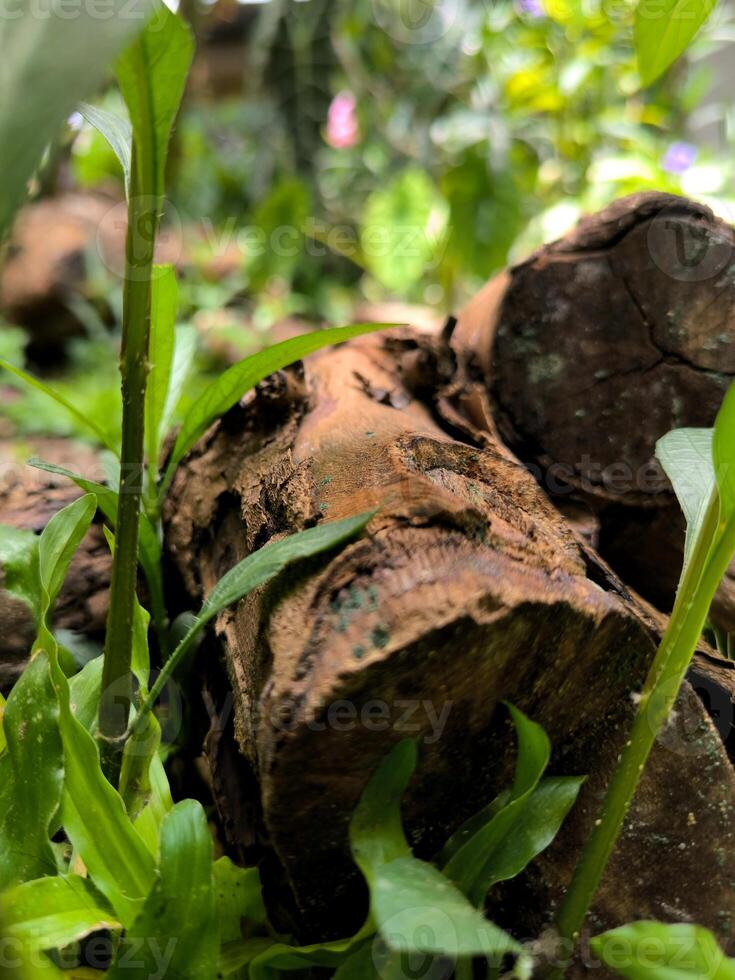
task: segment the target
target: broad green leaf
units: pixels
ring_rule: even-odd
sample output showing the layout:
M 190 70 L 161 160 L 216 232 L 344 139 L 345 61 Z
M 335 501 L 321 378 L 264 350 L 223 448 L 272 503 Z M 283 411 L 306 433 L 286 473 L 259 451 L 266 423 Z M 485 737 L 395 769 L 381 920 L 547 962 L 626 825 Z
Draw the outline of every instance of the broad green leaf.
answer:
M 97 497 L 93 494 L 87 494 L 56 513 L 47 524 L 39 538 L 38 561 L 41 590 L 41 620 L 50 613 L 66 576 L 72 558 L 88 530 L 97 508 Z
M 344 940 L 298 947 L 279 943 L 272 943 L 263 949 L 262 940 L 251 940 L 236 944 L 228 944 L 229 948 L 227 958 L 228 969 L 233 973 L 241 964 L 250 963 L 249 980 L 279 980 L 281 972 L 287 972 L 303 970 L 309 966 L 318 966 L 332 968 L 339 966 L 354 949 L 367 938 L 367 931 L 361 930 L 357 935 Z M 262 952 L 257 950 L 260 942 Z
M 592 950 L 610 969 L 631 980 L 735 980 L 735 960 L 726 957 L 712 933 L 700 926 L 689 924 L 670 925 L 657 922 L 640 921 L 612 930 L 591 940 Z
M 542 780 L 538 786 L 531 794 L 494 855 L 492 861 L 486 865 L 484 878 L 480 883 L 478 891 L 485 895 L 494 884 L 513 878 L 526 868 L 528 864 L 551 844 L 576 800 L 584 781 L 584 777 L 555 777 Z
M 364 334 L 395 325 L 396 324 L 364 324 L 314 331 L 279 343 L 246 358 L 230 367 L 204 390 L 184 419 L 167 467 L 162 493 L 166 490 L 176 468 L 181 460 L 215 420 L 219 418 L 241 399 L 246 392 L 273 373 L 325 347 L 335 345 Z
M 443 871 L 476 906 L 484 902 L 487 881 L 491 880 L 493 867 L 507 836 L 522 813 L 524 806 L 536 787 L 549 761 L 550 751 L 549 740 L 542 728 L 513 706 L 509 705 L 518 738 L 518 753 L 514 783 L 506 804 L 497 810 L 492 803 L 484 812 L 488 818 L 483 822 L 482 814 L 476 815 L 450 840 L 449 849 L 452 853 Z
M 212 590 L 188 630 L 166 662 L 153 687 L 147 706 L 150 707 L 207 623 L 221 611 L 259 586 L 271 580 L 287 566 L 295 561 L 313 556 L 343 544 L 366 526 L 375 512 L 368 513 L 337 521 L 328 522 L 271 543 L 245 558 L 222 577 Z
M 119 791 L 131 820 L 135 821 L 149 801 L 152 791 L 150 776 L 151 765 L 158 752 L 161 742 L 161 730 L 159 722 L 153 713 L 148 712 L 140 728 L 136 730 L 126 742 L 124 749 L 119 784 Z
M 713 461 L 713 429 L 682 428 L 669 432 L 657 442 L 656 455 L 672 485 L 686 519 L 687 527 L 685 544 L 684 569 L 686 569 L 696 541 L 702 528 L 715 484 L 715 475 Z
M 161 850 L 158 877 L 141 913 L 121 943 L 118 955 L 107 975 L 108 980 L 148 980 L 153 975 L 174 980 L 207 980 L 216 976 L 219 945 L 219 927 L 215 897 L 212 855 L 213 845 L 205 813 L 201 805 L 193 800 L 185 800 L 174 807 L 164 820 L 161 830 Z M 162 974 L 160 959 L 154 955 L 165 950 L 167 960 Z M 157 940 L 157 949 L 153 948 L 152 938 Z
M 40 597 L 38 567 L 38 547 L 39 537 L 32 531 L 0 524 L 0 569 L 3 575 L 3 590 L 24 602 L 32 611 L 37 620 L 40 615 Z
M 117 930 L 122 927 L 89 880 L 75 875 L 34 879 L 0 895 L 0 914 L 3 919 L 7 935 L 23 942 L 30 950 L 47 950 L 63 947 L 101 929 Z
M 91 125 L 105 138 L 116 155 L 122 167 L 123 171 L 126 194 L 129 194 L 131 168 L 132 136 L 132 128 L 128 119 L 103 109 L 83 102 L 79 107 L 79 111 L 85 120 Z
M 635 15 L 635 43 L 642 86 L 648 86 L 658 79 L 687 49 L 714 9 L 717 0 L 639 0 Z
M 149 353 L 150 370 L 146 392 L 146 411 L 145 415 L 146 437 L 146 453 L 152 483 L 157 476 L 163 423 L 173 364 L 175 337 L 175 325 L 178 303 L 178 288 L 175 271 L 172 265 L 155 266 L 151 292 L 151 311 Z
M 242 939 L 241 920 L 246 919 L 252 922 L 262 924 L 267 920 L 263 903 L 260 875 L 257 868 L 238 868 L 228 857 L 222 857 L 214 863 L 214 884 L 217 902 L 221 944 L 224 944 Z
M 143 187 L 159 198 L 163 195 L 165 162 L 171 130 L 181 102 L 194 48 L 191 32 L 183 20 L 162 4 L 157 4 L 155 16 L 119 59 L 116 68 L 118 83 L 129 112 Z M 137 188 L 132 188 L 131 193 L 139 192 Z
M 376 867 L 371 885 L 371 909 L 376 924 L 389 948 L 402 952 L 414 951 L 457 958 L 473 956 L 497 957 L 507 953 L 522 953 L 522 946 L 484 917 L 452 883 L 433 865 L 409 856 Z
M 119 457 L 120 450 L 111 436 L 107 433 L 90 418 L 79 410 L 63 396 L 34 376 L 22 369 L 13 365 L 4 359 L 0 357 L 0 369 L 4 369 L 25 384 L 41 392 L 59 405 L 74 418 L 81 428 L 85 429 L 93 435 L 96 441 L 107 447 L 114 455 Z M 0 38 L 2 35 L 2 22 L 0 22 Z M 0 157 L 2 154 L 2 149 L 0 149 Z
M 397 952 L 415 951 L 452 957 L 521 952 L 521 947 L 513 939 L 484 918 L 437 868 L 412 856 L 403 828 L 400 809 L 401 800 L 416 765 L 417 749 L 414 741 L 403 741 L 397 745 L 376 770 L 364 792 L 351 821 L 350 838 L 353 855 L 370 888 L 372 918 L 389 948 Z
M 7 750 L 0 758 L 0 891 L 13 885 L 56 872 L 56 863 L 49 839 L 49 829 L 60 802 L 63 783 L 62 750 L 58 727 L 58 707 L 50 678 L 46 654 L 38 654 L 32 660 L 15 685 L 5 706 L 4 725 Z
M 160 756 L 156 755 L 151 762 L 149 771 L 150 791 L 149 801 L 134 822 L 136 831 L 144 842 L 149 851 L 157 858 L 160 844 L 160 831 L 164 818 L 174 805 L 167 776 Z
M 335 972 L 333 980 L 381 980 L 383 972 L 378 972 L 374 958 L 373 943 L 367 942 L 351 954 L 339 967 Z
M 62 800 L 62 821 L 66 834 L 87 867 L 96 885 L 109 901 L 122 924 L 128 928 L 133 922 L 150 890 L 154 877 L 154 863 L 151 855 L 127 816 L 121 797 L 105 778 L 100 767 L 98 746 L 95 741 L 71 710 L 68 681 L 56 663 L 51 660 L 51 675 L 59 707 L 59 725 L 64 749 L 65 782 Z
M 109 0 L 102 17 L 95 5 L 81 4 L 69 17 L 69 7 L 61 0 L 51 0 L 40 12 L 30 0 L 21 0 L 0 22 L 0 154 L 0 172 L 3 176 L 3 189 L 0 198 L 0 238 L 4 234 L 16 209 L 25 197 L 27 184 L 39 164 L 45 147 L 56 137 L 64 122 L 81 100 L 97 90 L 114 58 L 144 25 L 150 10 L 147 0 Z
M 713 459 L 721 505 L 721 519 L 728 523 L 735 515 L 735 385 L 732 385 L 726 395 L 716 420 L 712 445 Z
M 94 734 L 96 723 L 103 668 L 103 657 L 99 656 L 89 662 L 77 673 L 68 680 L 69 688 L 69 697 L 71 710 L 75 717 L 90 734 Z

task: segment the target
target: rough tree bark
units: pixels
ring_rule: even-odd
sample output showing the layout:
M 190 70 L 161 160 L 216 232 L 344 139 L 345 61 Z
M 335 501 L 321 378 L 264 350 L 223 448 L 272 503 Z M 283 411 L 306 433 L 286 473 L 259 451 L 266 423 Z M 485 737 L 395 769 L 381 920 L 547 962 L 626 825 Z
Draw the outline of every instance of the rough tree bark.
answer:
M 274 538 L 314 523 L 380 507 L 365 536 L 331 558 L 305 563 L 221 616 L 217 624 L 234 698 L 234 732 L 243 757 L 236 771 L 222 717 L 209 743 L 214 785 L 233 846 L 250 857 L 265 853 L 264 874 L 270 907 L 304 939 L 345 933 L 360 924 L 363 890 L 347 849 L 347 823 L 370 773 L 395 741 L 411 733 L 422 738 L 421 762 L 405 803 L 406 824 L 418 853 L 429 857 L 461 822 L 507 784 L 514 750 L 501 699 L 511 700 L 545 726 L 554 744 L 553 772 L 591 774 L 580 804 L 552 851 L 522 880 L 496 897 L 495 914 L 529 936 L 558 898 L 632 717 L 633 699 L 653 655 L 656 626 L 645 610 L 555 511 L 525 469 L 486 436 L 484 449 L 454 439 L 447 431 L 446 389 L 455 367 L 443 345 L 407 332 L 362 340 L 308 360 L 306 369 L 278 373 L 215 425 L 178 472 L 167 505 L 166 538 L 190 597 L 198 601 L 236 560 Z M 723 916 L 735 915 L 731 830 L 735 783 L 727 755 L 698 698 L 682 692 L 680 720 L 658 746 L 594 913 L 596 927 L 633 916 L 692 917 L 728 937 Z M 650 855 L 664 852 L 678 857 L 667 876 Z M 692 886 L 706 877 L 706 891 Z
M 646 193 L 619 200 L 598 214 L 584 218 L 572 232 L 491 281 L 461 314 L 452 341 L 469 380 L 464 390 L 487 400 L 487 410 L 504 441 L 527 463 L 563 510 L 573 501 L 584 503 L 598 524 L 598 548 L 627 582 L 663 609 L 670 607 L 681 564 L 683 523 L 669 484 L 654 459 L 655 441 L 673 428 L 711 425 L 727 388 L 735 377 L 735 232 L 705 207 L 668 194 Z M 735 625 L 735 572 L 722 588 L 714 610 L 719 624 L 728 629 Z

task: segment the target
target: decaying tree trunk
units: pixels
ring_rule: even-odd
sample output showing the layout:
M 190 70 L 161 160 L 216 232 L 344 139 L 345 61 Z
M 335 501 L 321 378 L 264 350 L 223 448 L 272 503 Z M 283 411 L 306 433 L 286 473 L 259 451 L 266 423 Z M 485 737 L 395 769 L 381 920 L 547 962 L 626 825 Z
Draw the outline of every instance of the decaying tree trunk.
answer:
M 365 535 L 334 556 L 302 564 L 220 617 L 217 626 L 234 695 L 234 726 L 245 769 L 233 774 L 228 738 L 216 732 L 210 743 L 215 788 L 233 844 L 250 854 L 265 852 L 264 873 L 271 908 L 303 938 L 343 934 L 357 926 L 364 911 L 362 887 L 347 848 L 347 823 L 371 772 L 396 741 L 411 734 L 422 738 L 421 761 L 405 802 L 406 823 L 418 853 L 429 857 L 465 818 L 486 803 L 511 778 L 512 739 L 501 699 L 511 700 L 545 726 L 554 746 L 552 772 L 591 774 L 573 819 L 543 862 L 500 897 L 496 913 L 530 936 L 561 892 L 582 839 L 596 814 L 600 793 L 632 720 L 633 700 L 653 655 L 656 624 L 551 506 L 528 473 L 498 444 L 476 449 L 447 432 L 448 405 L 434 402 L 455 370 L 447 348 L 407 331 L 396 335 L 374 336 L 312 358 L 301 368 L 278 373 L 212 429 L 178 472 L 167 505 L 166 539 L 190 596 L 198 601 L 233 563 L 268 541 L 316 522 L 379 508 Z M 680 700 L 684 728 L 673 726 L 657 748 L 613 866 L 596 904 L 596 926 L 639 916 L 695 918 L 727 937 L 722 915 L 735 915 L 731 834 L 735 781 L 727 755 L 699 700 L 687 689 Z M 651 867 L 651 848 L 665 842 L 677 855 L 677 870 L 666 877 Z
M 564 510 L 571 501 L 583 501 L 599 525 L 598 547 L 624 580 L 662 608 L 670 607 L 681 564 L 684 525 L 669 484 L 653 457 L 656 441 L 669 430 L 685 426 L 711 426 L 727 389 L 735 377 L 735 232 L 705 207 L 668 194 L 644 193 L 617 201 L 601 213 L 583 219 L 574 231 L 490 282 L 462 313 L 452 340 L 471 382 L 464 389 L 465 398 L 489 396 L 487 410 L 503 439 L 533 471 L 546 490 Z M 719 594 L 714 613 L 723 628 L 735 624 L 735 583 L 730 577 Z

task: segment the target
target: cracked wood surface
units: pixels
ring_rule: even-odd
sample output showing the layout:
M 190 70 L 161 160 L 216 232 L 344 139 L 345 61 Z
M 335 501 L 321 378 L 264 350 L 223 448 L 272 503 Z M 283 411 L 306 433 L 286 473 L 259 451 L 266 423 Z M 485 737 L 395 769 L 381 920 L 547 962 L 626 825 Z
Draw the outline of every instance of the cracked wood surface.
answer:
M 570 499 L 582 500 L 600 522 L 599 550 L 626 582 L 664 609 L 670 608 L 681 564 L 684 526 L 669 484 L 654 457 L 656 441 L 669 430 L 685 426 L 710 427 L 735 373 L 735 232 L 706 207 L 670 194 L 644 193 L 617 201 L 601 212 L 584 218 L 572 232 L 491 281 L 462 312 L 452 339 L 467 378 L 466 393 L 483 389 L 494 428 L 554 497 L 563 503 Z M 720 626 L 735 626 L 735 573 L 724 582 L 713 611 Z
M 359 925 L 365 895 L 347 849 L 347 823 L 372 770 L 397 740 L 412 733 L 422 739 L 421 762 L 404 807 L 409 835 L 420 856 L 431 856 L 452 830 L 508 783 L 514 744 L 501 699 L 511 700 L 545 726 L 555 746 L 551 772 L 591 774 L 575 816 L 546 859 L 516 886 L 528 889 L 520 909 L 511 891 L 497 892 L 497 916 L 513 915 L 515 930 L 531 929 L 559 895 L 632 717 L 633 699 L 654 653 L 654 622 L 551 506 L 523 467 L 495 447 L 477 448 L 451 438 L 425 393 L 439 388 L 445 354 L 440 344 L 407 332 L 361 340 L 309 359 L 304 370 L 279 372 L 214 427 L 179 469 L 166 508 L 166 540 L 191 597 L 198 602 L 232 564 L 267 541 L 322 520 L 380 507 L 365 536 L 334 556 L 303 563 L 217 619 L 234 696 L 234 732 L 243 757 L 235 759 L 227 735 L 217 730 L 209 743 L 215 790 L 235 853 L 261 854 L 268 902 L 277 919 L 306 939 L 344 934 Z M 721 913 L 735 914 L 731 832 L 735 785 L 729 760 L 699 700 L 686 688 L 688 725 L 656 750 L 616 861 L 595 906 L 599 923 L 611 924 L 636 916 L 671 918 L 673 908 L 723 933 Z M 647 874 L 650 841 L 657 834 L 696 854 L 697 880 L 707 876 L 707 890 Z M 644 885 L 633 894 L 620 887 L 619 874 L 640 866 Z M 702 753 L 712 766 L 703 776 Z

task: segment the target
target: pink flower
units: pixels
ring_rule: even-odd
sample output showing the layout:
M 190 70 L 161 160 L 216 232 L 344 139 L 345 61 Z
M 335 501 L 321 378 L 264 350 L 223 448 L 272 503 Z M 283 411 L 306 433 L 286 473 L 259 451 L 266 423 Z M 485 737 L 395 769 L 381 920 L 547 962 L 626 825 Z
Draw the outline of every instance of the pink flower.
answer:
M 350 91 L 342 91 L 336 95 L 332 101 L 328 111 L 326 134 L 328 143 L 336 148 L 348 148 L 353 146 L 358 142 L 359 134 L 359 127 L 356 115 L 356 98 Z

